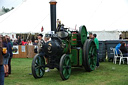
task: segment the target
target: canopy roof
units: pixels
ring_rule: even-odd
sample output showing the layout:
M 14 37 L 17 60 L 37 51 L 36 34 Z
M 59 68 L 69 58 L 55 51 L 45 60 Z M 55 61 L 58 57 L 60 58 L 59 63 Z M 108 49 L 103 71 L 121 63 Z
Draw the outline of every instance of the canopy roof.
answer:
M 63 24 L 67 27 L 74 29 L 77 24 L 77 29 L 82 25 L 86 25 L 87 29 L 87 30 L 92 31 L 103 31 L 101 30 L 112 31 L 116 30 L 120 31 L 124 31 L 128 30 L 128 23 L 127 25 L 128 19 L 128 10 L 127 12 L 128 6 L 128 1 L 126 0 L 79 0 L 81 1 L 75 0 L 57 0 L 57 18 L 60 19 Z M 24 2 L 17 7 L 11 11 L 1 16 L 0 17 L 0 33 L 4 32 L 7 33 L 15 32 L 16 33 L 38 32 L 42 31 L 41 30 L 42 25 L 43 26 L 45 32 L 50 31 L 50 9 L 49 0 L 25 0 L 25 2 Z

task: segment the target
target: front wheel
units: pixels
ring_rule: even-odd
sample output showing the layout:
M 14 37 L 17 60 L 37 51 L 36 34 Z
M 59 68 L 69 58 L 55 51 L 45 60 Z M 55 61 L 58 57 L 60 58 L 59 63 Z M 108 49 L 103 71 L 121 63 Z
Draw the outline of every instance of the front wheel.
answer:
M 39 54 L 35 55 L 35 57 L 33 58 L 32 65 L 32 73 L 34 78 L 39 78 L 43 77 L 43 76 L 45 72 L 45 63 L 44 56 L 40 54 Z
M 70 77 L 71 71 L 71 60 L 69 56 L 70 55 L 65 54 L 61 57 L 60 62 L 60 68 L 59 66 L 60 71 L 60 75 L 62 79 L 62 80 L 66 80 Z

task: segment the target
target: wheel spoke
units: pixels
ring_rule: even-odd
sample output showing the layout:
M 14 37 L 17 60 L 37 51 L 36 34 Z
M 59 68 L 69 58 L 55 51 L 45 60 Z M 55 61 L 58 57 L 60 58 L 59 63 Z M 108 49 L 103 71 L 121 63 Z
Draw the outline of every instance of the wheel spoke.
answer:
M 70 67 L 67 71 L 67 72 L 69 76 L 71 72 L 71 68 Z
M 69 58 L 66 63 L 67 67 L 70 63 L 68 62 L 70 62 Z
M 91 63 L 90 56 L 88 59 L 88 63 L 90 64 Z
M 45 69 L 43 68 L 40 69 L 43 71 L 45 71 Z
M 67 74 L 66 73 L 66 69 L 63 69 L 63 75 Z
M 39 69 L 35 69 L 37 77 L 38 75 L 39 77 Z
M 36 66 L 38 66 L 38 63 L 35 63 Z

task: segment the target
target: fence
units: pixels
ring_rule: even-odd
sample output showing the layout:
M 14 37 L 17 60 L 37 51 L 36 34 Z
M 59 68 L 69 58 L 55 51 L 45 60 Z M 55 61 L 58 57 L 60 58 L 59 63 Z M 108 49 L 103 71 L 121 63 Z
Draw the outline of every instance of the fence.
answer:
M 13 58 L 33 58 L 35 55 L 34 50 L 34 46 L 24 45 L 14 45 L 13 48 Z

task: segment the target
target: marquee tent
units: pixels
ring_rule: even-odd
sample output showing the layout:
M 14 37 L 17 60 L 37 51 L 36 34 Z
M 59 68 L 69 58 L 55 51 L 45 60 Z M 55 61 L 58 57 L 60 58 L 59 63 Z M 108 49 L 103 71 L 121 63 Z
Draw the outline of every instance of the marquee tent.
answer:
M 128 1 L 126 0 L 78 0 L 57 0 L 57 18 L 61 20 L 61 22 L 65 24 L 65 26 L 70 28 L 71 30 L 75 28 L 76 24 L 78 29 L 80 25 L 86 25 L 87 29 L 90 31 L 103 31 L 101 30 L 109 31 L 113 31 L 115 30 L 120 31 L 124 30 L 122 31 L 128 30 L 128 23 L 127 25 L 128 19 L 128 10 L 127 12 L 128 6 Z M 31 33 L 40 32 L 42 25 L 44 28 L 44 30 L 45 32 L 50 31 L 50 8 L 49 1 L 51 0 L 22 0 L 25 2 L 23 2 L 17 7 L 11 11 L 1 16 L 0 17 L 0 33 Z

